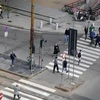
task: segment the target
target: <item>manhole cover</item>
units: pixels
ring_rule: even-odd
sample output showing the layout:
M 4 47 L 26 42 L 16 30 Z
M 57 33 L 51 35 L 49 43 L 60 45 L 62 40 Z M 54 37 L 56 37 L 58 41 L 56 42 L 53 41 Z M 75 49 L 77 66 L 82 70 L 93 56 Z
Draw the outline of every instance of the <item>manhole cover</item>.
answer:
M 16 15 L 14 16 L 18 16 L 20 15 Z
M 72 23 L 68 23 L 66 24 L 70 24 Z
M 8 22 L 12 23 L 10 22 L 13 22 L 9 20 Z
M 22 74 L 24 72 L 20 71 L 18 73 Z

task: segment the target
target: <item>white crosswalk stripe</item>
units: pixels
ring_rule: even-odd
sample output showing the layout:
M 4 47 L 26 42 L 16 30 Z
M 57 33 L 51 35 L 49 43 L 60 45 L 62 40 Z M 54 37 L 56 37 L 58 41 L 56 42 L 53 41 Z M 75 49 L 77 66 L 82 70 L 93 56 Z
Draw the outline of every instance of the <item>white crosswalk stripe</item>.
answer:
M 73 65 L 74 67 L 74 77 L 79 77 L 82 73 L 83 75 L 83 72 L 87 70 L 99 57 L 100 55 L 100 48 L 95 48 L 90 46 L 89 43 L 90 45 L 90 40 L 89 39 L 85 40 L 84 37 L 84 36 L 77 41 L 77 48 L 78 52 L 80 50 L 82 50 L 82 59 L 80 64 L 78 66 L 78 59 L 77 55 L 74 59 L 74 57 L 70 55 L 70 57 L 68 54 L 68 50 L 64 51 L 66 54 L 68 65 L 70 65 L 69 69 L 70 69 L 69 75 L 71 75 L 72 77 L 73 73 Z M 64 54 L 60 54 L 60 57 L 59 55 L 57 59 L 58 61 L 58 65 L 60 69 L 60 72 L 62 72 L 61 68 L 62 70 L 62 60 L 63 62 L 62 55 Z M 47 65 L 46 66 L 48 69 L 53 70 L 54 61 L 51 62 Z M 64 74 L 66 74 L 65 72 Z
M 20 79 L 17 83 L 16 82 L 12 83 L 12 87 L 10 88 L 11 87 L 6 87 L 2 90 L 0 90 L 1 93 L 3 93 L 3 100 L 12 100 L 14 96 L 14 89 L 13 89 L 15 85 L 18 84 L 20 88 L 20 89 L 19 93 L 21 97 L 20 100 L 44 100 L 44 98 L 48 98 L 47 97 L 51 95 L 49 94 L 56 92 L 56 90 L 52 88 L 42 85 L 39 84 L 34 82 L 29 81 L 24 79 Z

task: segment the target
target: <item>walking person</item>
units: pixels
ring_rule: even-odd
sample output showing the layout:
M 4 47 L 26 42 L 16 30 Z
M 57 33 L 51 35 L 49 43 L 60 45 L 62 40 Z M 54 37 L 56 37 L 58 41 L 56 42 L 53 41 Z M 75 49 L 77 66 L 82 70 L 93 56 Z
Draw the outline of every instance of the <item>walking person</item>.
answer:
M 57 62 L 57 57 L 55 57 L 53 69 L 53 73 L 55 73 L 55 68 L 57 68 L 57 72 L 59 72 L 58 61 Z
M 81 50 L 79 50 L 78 57 L 78 65 L 79 65 L 81 61 L 81 57 L 82 55 Z
M 96 48 L 97 44 L 98 44 L 100 48 L 100 35 L 97 34 L 95 38 L 96 38 L 96 39 L 95 43 L 96 41 L 95 46 Z
M 3 18 L 2 13 L 3 13 L 1 4 L 0 7 L 0 17 Z
M 10 53 L 10 58 L 12 62 L 11 67 L 14 67 L 14 61 L 16 57 L 15 53 L 12 51 L 11 55 Z
M 90 38 L 91 40 L 90 45 L 94 44 L 95 32 L 94 33 L 93 28 L 90 34 Z
M 69 30 L 68 27 L 65 31 L 64 38 L 64 43 L 68 42 L 69 40 Z
M 16 96 L 18 97 L 18 100 L 22 97 L 19 96 L 19 92 L 20 88 L 16 83 L 16 86 L 14 88 L 14 100 L 15 100 Z
M 54 47 L 54 51 L 53 53 L 56 57 L 60 51 L 60 49 L 58 45 L 59 44 L 55 44 Z
M 98 28 L 99 34 L 100 36 L 100 27 Z
M 85 26 L 84 30 L 85 34 L 85 41 L 87 39 L 88 29 L 89 28 Z
M 62 73 L 65 69 L 66 73 L 68 72 L 67 68 L 67 64 L 66 57 L 63 62 L 62 71 Z

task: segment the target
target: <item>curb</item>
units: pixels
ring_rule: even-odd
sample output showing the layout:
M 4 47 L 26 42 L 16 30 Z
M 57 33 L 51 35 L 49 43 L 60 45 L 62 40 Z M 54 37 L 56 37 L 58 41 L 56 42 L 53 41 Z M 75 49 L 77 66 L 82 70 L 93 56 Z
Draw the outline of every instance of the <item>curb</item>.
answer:
M 65 34 L 63 32 L 57 31 L 45 30 L 38 29 L 34 29 L 34 31 L 43 32 L 49 32 L 54 34 L 55 33 L 60 34 L 61 33 Z M 23 27 L 15 25 L 8 24 L 4 23 L 0 23 L 2 25 L 8 26 L 21 29 L 29 30 L 31 29 L 27 29 Z
M 0 69 L 0 70 L 14 75 L 24 78 L 29 79 L 39 74 L 40 73 L 41 73 L 47 69 L 48 68 L 44 68 L 43 70 L 41 70 L 34 74 L 33 72 L 31 75 L 27 76 L 17 73 L 11 71 L 5 70 L 1 68 Z M 7 75 L 6 77 L 8 78 Z
M 84 83 L 84 81 L 79 82 L 81 83 L 75 83 L 77 84 L 73 85 L 71 83 L 67 85 L 67 82 L 65 87 L 64 84 L 59 84 L 54 87 L 56 88 L 66 92 L 70 92 L 78 87 Z

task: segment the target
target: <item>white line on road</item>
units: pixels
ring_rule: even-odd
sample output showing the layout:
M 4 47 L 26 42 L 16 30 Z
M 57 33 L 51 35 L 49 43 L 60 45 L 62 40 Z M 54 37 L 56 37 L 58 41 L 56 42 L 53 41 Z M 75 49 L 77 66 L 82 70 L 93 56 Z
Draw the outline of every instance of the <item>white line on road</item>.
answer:
M 22 97 L 25 96 L 29 98 L 31 98 L 37 100 L 44 100 L 38 97 L 34 97 L 36 96 L 31 95 L 21 92 L 19 92 L 20 95 L 24 95 L 20 97 L 23 98 L 23 100 L 25 99 Z M 7 87 L 5 89 L 9 91 L 14 92 L 14 90 Z
M 41 91 L 37 89 L 32 88 L 22 84 L 18 83 L 14 83 L 11 85 L 16 85 L 17 84 L 22 88 L 30 91 L 33 92 L 37 93 L 41 95 L 46 96 L 48 97 L 50 94 L 46 92 Z
M 19 82 L 21 82 L 35 87 L 40 88 L 47 91 L 54 93 L 56 90 L 42 85 L 32 82 L 22 79 L 20 79 Z

